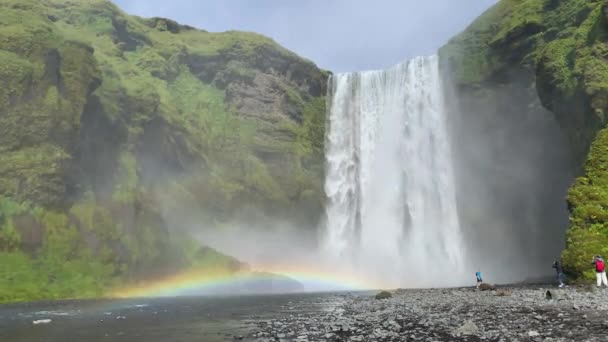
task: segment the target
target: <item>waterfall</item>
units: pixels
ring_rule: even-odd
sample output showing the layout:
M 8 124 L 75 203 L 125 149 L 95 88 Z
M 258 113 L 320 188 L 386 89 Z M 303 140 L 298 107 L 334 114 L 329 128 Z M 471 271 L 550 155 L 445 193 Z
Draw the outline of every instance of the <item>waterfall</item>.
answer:
M 454 180 L 444 101 L 437 57 L 416 58 L 386 70 L 349 73 L 334 75 L 330 80 L 328 102 L 328 126 L 326 140 L 326 171 L 325 190 L 328 197 L 326 208 L 325 250 L 336 262 L 361 276 L 373 277 L 389 285 L 400 286 L 436 286 L 459 285 L 472 276 L 463 272 L 465 255 L 457 213 Z

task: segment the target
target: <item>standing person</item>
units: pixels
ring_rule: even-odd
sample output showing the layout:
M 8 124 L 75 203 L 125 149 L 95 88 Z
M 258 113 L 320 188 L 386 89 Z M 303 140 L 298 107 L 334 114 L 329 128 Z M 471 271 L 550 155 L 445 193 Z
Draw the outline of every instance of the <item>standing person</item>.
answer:
M 558 283 L 560 288 L 564 287 L 563 277 L 564 279 L 563 269 L 559 261 L 556 260 L 553 264 L 552 267 L 556 269 Z
M 596 255 L 593 259 L 592 263 L 595 267 L 597 284 L 597 287 L 601 287 L 603 282 L 604 286 L 608 287 L 608 280 L 605 271 L 605 263 L 601 256 Z
M 482 272 L 478 271 L 476 273 L 476 279 L 477 281 L 476 288 L 479 288 L 480 286 L 483 282 L 482 278 L 481 273 Z

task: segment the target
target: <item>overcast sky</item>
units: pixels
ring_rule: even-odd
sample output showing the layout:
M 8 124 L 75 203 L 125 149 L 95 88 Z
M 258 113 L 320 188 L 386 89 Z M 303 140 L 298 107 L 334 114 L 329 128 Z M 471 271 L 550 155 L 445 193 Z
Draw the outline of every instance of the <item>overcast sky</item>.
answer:
M 493 4 L 497 0 L 112 0 L 128 13 L 146 17 L 159 16 L 170 18 L 182 23 L 211 31 L 240 30 L 257 32 L 268 36 L 289 49 L 313 61 L 321 67 L 336 72 L 384 68 L 414 56 L 432 54 L 452 36 L 463 30 L 472 20 Z

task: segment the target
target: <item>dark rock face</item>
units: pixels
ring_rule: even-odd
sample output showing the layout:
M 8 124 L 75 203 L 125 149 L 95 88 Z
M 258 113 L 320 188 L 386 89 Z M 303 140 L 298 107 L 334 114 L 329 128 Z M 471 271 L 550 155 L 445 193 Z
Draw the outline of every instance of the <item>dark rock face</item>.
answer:
M 145 24 L 152 28 L 154 28 L 160 31 L 167 31 L 176 34 L 185 31 L 196 30 L 195 28 L 187 25 L 182 25 L 170 19 L 157 17 L 152 18 L 144 20 Z
M 222 89 L 226 89 L 226 100 L 228 105 L 241 115 L 265 120 L 274 124 L 282 118 L 288 119 L 302 123 L 301 111 L 303 103 L 313 97 L 325 96 L 328 75 L 318 70 L 312 63 L 300 60 L 290 53 L 274 48 L 267 47 L 263 45 L 255 48 L 254 53 L 246 52 L 244 47 L 238 43 L 220 51 L 218 55 L 208 56 L 189 55 L 182 57 L 193 73 L 199 77 L 204 82 L 213 84 Z
M 491 125 L 489 146 L 506 152 L 507 158 L 502 158 L 500 153 L 486 156 L 492 160 L 497 159 L 499 164 L 517 151 L 524 159 L 539 172 L 534 178 L 522 179 L 512 184 L 510 193 L 494 192 L 509 197 L 518 197 L 522 188 L 538 197 L 539 201 L 528 202 L 509 199 L 493 207 L 512 211 L 514 217 L 524 211 L 543 212 L 528 217 L 538 222 L 531 226 L 524 222 L 515 222 L 511 225 L 534 234 L 561 237 L 547 242 L 521 235 L 521 244 L 532 243 L 540 247 L 551 246 L 535 259 L 550 263 L 551 254 L 555 255 L 563 243 L 564 228 L 568 223 L 556 201 L 561 201 L 576 173 L 594 177 L 605 164 L 588 152 L 594 144 L 598 149 L 605 144 L 599 137 L 606 124 L 608 89 L 605 82 L 608 62 L 603 56 L 608 47 L 606 38 L 608 30 L 605 17 L 605 1 L 547 1 L 542 4 L 538 1 L 527 0 L 518 2 L 501 1 L 481 16 L 464 32 L 451 40 L 440 52 L 444 74 L 454 84 L 456 97 L 462 100 L 457 104 L 466 123 L 474 126 L 481 121 Z M 581 182 L 571 187 L 567 205 L 571 213 L 568 246 L 587 245 L 592 235 L 585 232 L 594 216 L 592 206 L 586 204 L 594 198 L 592 193 L 603 192 L 603 180 L 596 179 L 591 182 Z M 590 250 L 582 252 L 580 248 L 568 247 L 562 255 L 565 268 L 580 277 L 585 267 L 579 260 L 587 260 L 595 253 Z M 533 175 L 536 171 L 527 172 L 506 161 L 498 172 L 516 175 Z M 491 179 L 490 188 L 510 183 L 503 177 Z M 473 148 L 464 155 L 465 160 L 475 159 L 478 151 Z M 470 170 L 465 164 L 462 179 L 470 185 L 466 175 Z M 465 216 L 476 214 L 465 209 Z M 465 140 L 474 138 L 461 135 Z M 534 150 L 542 145 L 544 150 Z M 554 128 L 556 122 L 560 131 Z
M 590 99 L 583 89 L 575 89 L 573 94 L 568 94 L 564 92 L 562 87 L 556 86 L 561 81 L 555 78 L 555 70 L 550 67 L 554 62 L 550 57 L 545 55 L 539 60 L 536 71 L 536 86 L 538 97 L 541 101 L 544 107 L 553 113 L 570 140 L 571 149 L 577 165 L 582 165 L 586 158 L 589 147 L 594 139 L 596 134 L 605 124 L 601 116 L 595 115 L 595 111 L 592 107 Z
M 43 245 L 44 231 L 44 226 L 37 222 L 35 218 L 29 215 L 23 215 L 15 218 L 14 222 L 15 226 L 21 237 L 21 249 L 30 253 L 33 253 L 37 250 Z
M 470 244 L 469 251 L 484 269 L 502 269 L 497 276 L 505 276 L 499 281 L 508 281 L 533 276 L 547 267 L 563 247 L 568 211 L 563 199 L 574 174 L 571 149 L 553 114 L 543 107 L 536 94 L 534 79 L 524 70 L 516 68 L 502 74 L 500 79 L 486 82 L 479 86 L 462 85 L 449 89 L 450 127 L 452 139 L 459 214 L 466 243 Z M 506 263 L 513 266 L 504 269 Z
M 297 108 L 291 107 L 283 92 L 279 87 L 274 77 L 266 75 L 257 72 L 250 83 L 232 83 L 227 86 L 226 93 L 226 102 L 241 115 L 258 119 L 263 120 L 271 124 L 284 118 L 293 120 L 295 115 L 297 115 Z

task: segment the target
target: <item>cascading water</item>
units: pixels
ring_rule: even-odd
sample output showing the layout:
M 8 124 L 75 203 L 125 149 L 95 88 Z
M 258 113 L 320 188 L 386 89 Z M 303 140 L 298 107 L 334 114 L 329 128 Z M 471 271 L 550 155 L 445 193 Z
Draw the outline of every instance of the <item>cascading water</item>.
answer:
M 330 79 L 328 126 L 326 148 L 327 170 L 325 188 L 328 197 L 325 247 L 337 263 L 360 276 L 379 278 L 384 284 L 398 286 L 441 286 L 462 284 L 468 274 L 463 274 L 465 255 L 457 214 L 454 180 L 445 109 L 437 56 L 416 58 L 387 70 L 339 74 Z

